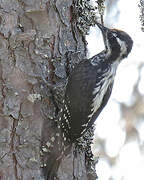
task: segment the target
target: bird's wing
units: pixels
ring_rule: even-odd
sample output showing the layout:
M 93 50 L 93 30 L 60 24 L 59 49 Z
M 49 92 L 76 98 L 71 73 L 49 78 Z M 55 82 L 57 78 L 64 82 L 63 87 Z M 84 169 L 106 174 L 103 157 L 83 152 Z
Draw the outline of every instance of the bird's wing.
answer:
M 94 96 L 93 97 L 93 92 L 96 82 L 97 71 L 96 70 L 97 67 L 96 66 L 94 67 L 91 65 L 89 61 L 84 61 L 86 62 L 83 62 L 76 67 L 74 69 L 68 80 L 67 89 L 66 87 L 65 105 L 64 110 L 65 122 L 67 117 L 68 117 L 68 121 L 70 129 L 70 134 L 72 134 L 72 136 L 77 136 L 77 133 L 79 136 L 81 131 L 82 132 L 89 119 L 88 117 L 91 113 L 92 103 Z M 91 71 L 89 70 L 90 66 L 91 66 Z

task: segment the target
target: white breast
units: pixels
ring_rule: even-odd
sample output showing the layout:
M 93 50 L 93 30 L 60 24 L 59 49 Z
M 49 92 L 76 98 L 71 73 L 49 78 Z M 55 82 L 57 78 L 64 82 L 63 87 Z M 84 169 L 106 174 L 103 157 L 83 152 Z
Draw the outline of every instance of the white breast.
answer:
M 103 81 L 100 81 L 96 88 L 94 89 L 93 94 L 95 97 L 93 100 L 91 114 L 87 117 L 91 118 L 96 111 L 97 111 L 101 104 L 104 96 L 107 90 L 109 85 L 114 81 L 114 79 L 116 72 L 117 67 L 119 63 L 118 62 L 114 62 L 110 69 L 103 75 L 105 77 L 101 80 Z

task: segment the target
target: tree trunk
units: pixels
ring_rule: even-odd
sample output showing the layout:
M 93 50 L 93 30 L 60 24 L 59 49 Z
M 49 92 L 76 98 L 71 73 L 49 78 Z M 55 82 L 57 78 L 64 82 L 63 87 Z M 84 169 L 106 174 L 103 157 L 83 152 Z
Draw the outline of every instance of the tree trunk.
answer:
M 77 27 L 78 11 L 76 6 L 77 0 L 46 0 L 42 1 L 38 0 L 23 0 L 19 1 L 15 0 L 8 0 L 0 1 L 0 78 L 0 107 L 0 171 L 0 180 L 38 180 L 47 179 L 51 180 L 55 179 L 64 180 L 93 180 L 97 178 L 94 169 L 94 165 L 90 148 L 91 139 L 88 141 L 84 147 L 73 144 L 66 144 L 64 154 L 62 153 L 63 147 L 63 139 L 61 135 L 61 131 L 57 126 L 57 120 L 60 115 L 67 77 L 71 69 L 78 61 L 86 56 L 86 44 L 84 36 L 80 32 Z

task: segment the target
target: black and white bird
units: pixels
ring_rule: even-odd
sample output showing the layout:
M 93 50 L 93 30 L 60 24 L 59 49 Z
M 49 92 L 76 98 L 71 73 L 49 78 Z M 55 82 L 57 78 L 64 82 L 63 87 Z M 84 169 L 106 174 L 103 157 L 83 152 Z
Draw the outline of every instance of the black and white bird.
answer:
M 111 94 L 115 76 L 117 68 L 120 63 L 123 59 L 127 57 L 131 50 L 133 45 L 133 41 L 129 35 L 123 31 L 115 29 L 109 29 L 98 23 L 97 24 L 102 33 L 105 47 L 103 51 L 89 59 L 85 59 L 80 62 L 72 71 L 68 79 L 68 82 L 66 88 L 66 92 L 64 102 L 64 106 L 62 115 L 61 120 L 61 126 L 65 134 L 71 141 L 75 141 L 75 140 L 83 135 L 93 124 L 107 103 L 109 99 Z

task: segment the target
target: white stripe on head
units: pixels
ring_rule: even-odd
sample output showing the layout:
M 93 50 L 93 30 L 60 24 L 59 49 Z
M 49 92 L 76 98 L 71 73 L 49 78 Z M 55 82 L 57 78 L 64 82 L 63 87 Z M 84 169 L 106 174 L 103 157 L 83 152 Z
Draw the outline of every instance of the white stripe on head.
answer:
M 125 42 L 126 41 L 123 41 L 120 39 L 116 37 L 117 41 L 119 44 L 121 48 L 120 53 L 121 51 L 120 56 L 121 57 L 126 54 L 127 54 L 127 46 Z

